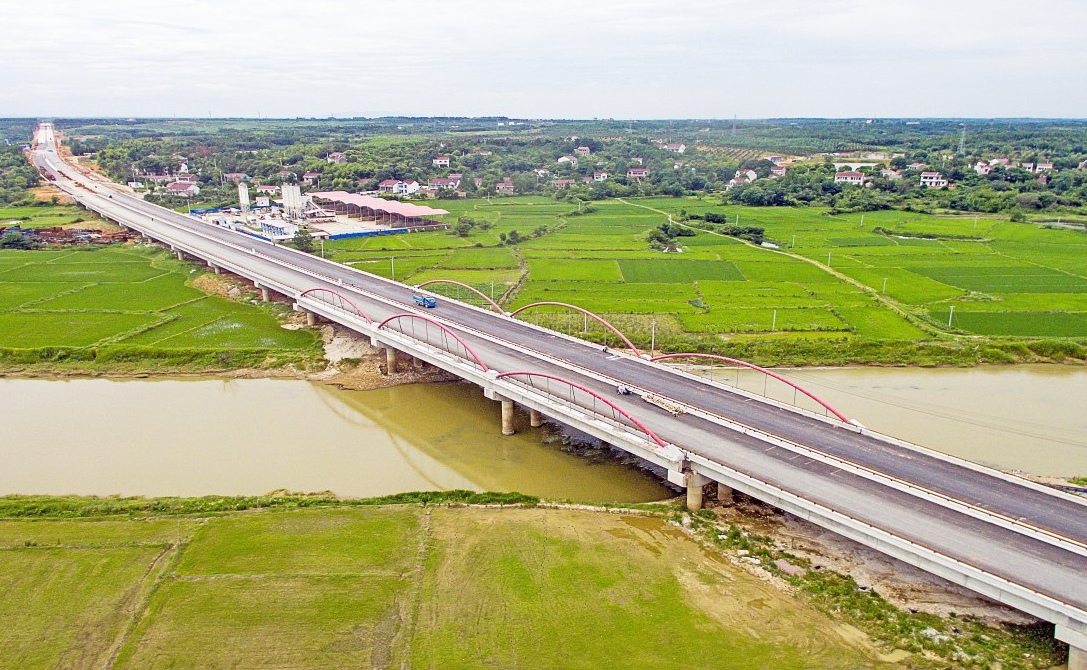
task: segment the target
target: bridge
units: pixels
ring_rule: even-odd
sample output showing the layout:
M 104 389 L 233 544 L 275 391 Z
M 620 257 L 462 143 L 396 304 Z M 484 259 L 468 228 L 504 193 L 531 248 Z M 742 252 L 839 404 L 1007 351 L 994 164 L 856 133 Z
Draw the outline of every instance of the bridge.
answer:
M 513 433 L 515 406 L 528 409 L 533 427 L 549 416 L 663 468 L 670 482 L 686 489 L 688 507 L 699 509 L 705 486 L 715 482 L 719 499 L 741 492 L 985 596 L 1055 624 L 1055 636 L 1070 644 L 1070 668 L 1087 669 L 1087 503 L 1081 498 L 873 432 L 817 399 L 822 411 L 811 411 L 747 394 L 648 358 L 619 333 L 628 350 L 616 351 L 526 322 L 489 303 L 485 309 L 455 300 L 442 300 L 439 309 L 417 309 L 409 286 L 203 222 L 124 194 L 110 183 L 81 174 L 58 157 L 51 124 L 41 124 L 32 161 L 86 208 L 171 248 L 179 258 L 192 258 L 248 279 L 268 300 L 273 292 L 285 296 L 311 320 L 321 317 L 363 334 L 384 351 L 392 369 L 401 355 L 444 369 L 481 387 L 486 397 L 502 404 L 502 432 Z

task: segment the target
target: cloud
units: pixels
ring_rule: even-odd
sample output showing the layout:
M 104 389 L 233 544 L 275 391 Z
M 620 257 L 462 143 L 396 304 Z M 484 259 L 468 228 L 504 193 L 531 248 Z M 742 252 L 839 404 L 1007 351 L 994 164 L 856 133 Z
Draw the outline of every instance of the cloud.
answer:
M 0 115 L 109 116 L 204 115 L 276 116 L 418 114 L 647 118 L 681 117 L 882 116 L 1084 116 L 1087 93 L 1078 83 L 1087 67 L 1087 51 L 1076 29 L 1087 22 L 1087 3 L 1053 0 L 1041 6 L 1003 0 L 916 1 L 908 4 L 862 0 L 690 1 L 676 3 L 642 0 L 461 1 L 418 0 L 412 3 L 252 0 L 111 1 L 55 0 L 45 12 L 31 3 L 11 3 L 4 9 L 7 39 L 0 44 L 7 79 L 0 93 Z

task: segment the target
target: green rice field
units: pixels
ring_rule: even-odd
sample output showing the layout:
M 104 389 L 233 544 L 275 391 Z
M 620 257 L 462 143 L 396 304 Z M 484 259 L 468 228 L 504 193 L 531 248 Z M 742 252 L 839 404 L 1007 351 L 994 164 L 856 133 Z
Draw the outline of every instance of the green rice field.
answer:
M 277 308 L 227 300 L 207 294 L 189 285 L 198 271 L 190 264 L 178 262 L 160 248 L 112 246 L 51 251 L 0 251 L 0 348 L 22 360 L 33 359 L 35 352 L 48 357 L 57 349 L 81 349 L 75 358 L 92 359 L 100 348 L 189 352 L 246 351 L 255 354 L 312 356 L 317 350 L 313 331 L 283 329 L 277 317 Z
M 844 342 L 907 342 L 916 345 L 958 335 L 977 335 L 1001 338 L 1087 338 L 1087 233 L 984 217 L 931 215 L 897 211 L 834 215 L 817 208 L 756 208 L 719 205 L 713 197 L 636 199 L 593 203 L 595 211 L 576 215 L 576 205 L 529 197 L 486 200 L 442 201 L 450 222 L 463 215 L 494 224 L 488 231 L 474 230 L 465 239 L 441 231 L 334 244 L 336 258 L 387 277 L 394 261 L 397 279 L 411 283 L 443 277 L 497 290 L 508 310 L 539 301 L 570 302 L 628 324 L 633 340 L 647 343 L 653 320 L 678 324 L 676 345 L 715 349 L 714 343 L 756 337 L 784 341 L 816 335 Z M 652 251 L 645 235 L 672 216 L 712 212 L 726 215 L 730 223 L 763 227 L 768 245 L 758 246 L 708 231 L 679 239 L 680 254 Z M 498 235 L 516 230 L 524 237 L 542 226 L 549 231 L 508 248 L 499 244 Z M 453 288 L 434 286 L 434 290 L 467 300 Z

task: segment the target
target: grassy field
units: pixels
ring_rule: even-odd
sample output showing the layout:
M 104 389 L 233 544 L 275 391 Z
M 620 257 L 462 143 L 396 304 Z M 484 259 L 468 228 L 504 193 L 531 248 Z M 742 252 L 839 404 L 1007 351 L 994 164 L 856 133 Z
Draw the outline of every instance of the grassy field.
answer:
M 162 250 L 148 247 L 114 246 L 53 251 L 0 251 L 0 362 L 11 364 L 70 360 L 85 364 L 142 358 L 155 361 L 154 370 L 176 366 L 212 368 L 259 364 L 271 360 L 302 363 L 320 355 L 313 332 L 281 328 L 278 318 L 286 308 L 247 304 L 209 295 L 191 286 L 191 280 L 205 272 L 175 260 Z
M 98 667 L 114 656 L 116 668 L 218 667 L 344 668 L 353 667 L 478 668 L 628 667 L 633 668 L 856 668 L 877 666 L 874 647 L 845 634 L 824 615 L 725 563 L 705 559 L 697 544 L 655 519 L 541 510 L 458 510 L 382 507 L 361 509 L 277 510 L 197 520 L 0 521 L 0 610 L 7 624 L 0 633 L 0 668 Z
M 1060 652 L 1044 634 L 1003 631 L 972 620 L 902 612 L 839 574 L 807 570 L 791 593 L 743 569 L 724 556 L 739 551 L 773 571 L 772 540 L 702 513 L 694 519 L 693 531 L 712 539 L 703 545 L 667 520 L 680 512 L 663 506 L 649 516 L 535 508 L 450 507 L 439 503 L 472 497 L 466 492 L 400 495 L 403 501 L 339 501 L 322 497 L 160 499 L 0 498 L 0 646 L 0 668 L 345 668 L 830 668 L 961 668 L 952 658 L 961 649 L 983 662 L 1009 668 L 1041 668 L 1056 664 Z M 921 630 L 952 631 L 954 642 L 934 641 Z M 492 494 L 478 494 L 479 502 L 502 502 Z M 405 504 L 430 497 L 432 505 Z
M 763 363 L 940 362 L 956 364 L 1046 358 L 1028 341 L 1029 356 L 1015 338 L 1074 338 L 1063 350 L 1082 359 L 1087 313 L 1087 235 L 1079 232 L 973 216 L 941 216 L 895 211 L 833 216 L 818 208 L 752 208 L 720 205 L 712 198 L 656 198 L 592 203 L 594 211 L 577 214 L 577 206 L 537 197 L 443 202 L 451 220 L 467 215 L 494 225 L 463 238 L 440 232 L 332 244 L 336 258 L 387 277 L 395 262 L 396 278 L 411 283 L 438 278 L 454 279 L 496 292 L 510 309 L 541 301 L 571 302 L 627 324 L 629 337 L 640 345 L 649 345 L 654 322 L 676 324 L 658 344 L 672 350 L 694 349 L 725 354 L 747 350 Z M 706 231 L 679 240 L 683 252 L 667 254 L 651 251 L 645 235 L 670 216 L 711 212 L 727 215 L 729 222 L 764 227 L 770 247 L 760 247 Z M 542 227 L 549 231 L 509 249 L 498 246 L 498 235 L 516 230 L 525 236 Z M 780 355 L 792 343 L 804 342 L 808 358 Z M 990 337 L 985 349 L 960 336 Z M 433 287 L 455 298 L 468 298 L 450 287 Z M 590 330 L 588 336 L 600 339 L 603 333 Z
M 101 221 L 96 215 L 76 205 L 41 205 L 43 206 L 0 207 L 0 227 L 7 227 L 17 224 L 23 228 L 41 228 L 70 225 L 86 221 Z

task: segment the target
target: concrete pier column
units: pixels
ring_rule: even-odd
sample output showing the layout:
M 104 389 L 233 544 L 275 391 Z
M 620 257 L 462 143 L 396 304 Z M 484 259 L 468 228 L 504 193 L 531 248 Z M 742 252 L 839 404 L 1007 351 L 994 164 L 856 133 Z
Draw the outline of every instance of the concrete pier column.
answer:
M 316 315 L 314 312 L 306 310 L 306 320 L 307 326 L 312 326 L 316 325 Z
M 216 275 L 220 275 L 222 271 L 220 267 L 212 265 L 211 267 Z
M 719 503 L 731 503 L 733 500 L 733 489 L 725 484 L 718 482 L 716 486 L 717 488 L 717 499 Z
M 388 374 L 392 374 L 396 373 L 397 357 L 397 351 L 391 347 L 386 347 L 385 349 L 387 369 Z
M 539 411 L 534 409 L 530 409 L 530 426 L 535 428 L 541 426 L 543 422 L 543 415 Z
M 1074 646 L 1069 646 L 1068 670 L 1087 670 L 1087 650 L 1082 649 Z
M 262 302 L 270 302 L 270 294 L 269 289 L 264 287 L 260 287 L 261 297 Z
M 1087 670 L 1087 630 L 1073 622 L 1066 624 L 1058 624 L 1055 629 L 1055 638 L 1069 644 L 1068 670 Z
M 182 251 L 178 250 L 175 251 L 176 255 L 176 256 L 179 261 L 183 261 L 184 259 L 184 255 Z
M 417 369 L 422 369 L 425 365 L 425 361 L 415 356 L 412 356 L 412 366 Z
M 692 471 L 686 471 L 684 474 L 684 483 L 686 490 L 686 502 L 687 508 L 691 511 L 696 511 L 702 509 L 703 503 L 703 486 L 709 482 L 708 478 Z
M 507 436 L 515 434 L 514 423 L 514 405 L 513 401 L 507 400 L 501 400 L 502 434 Z

